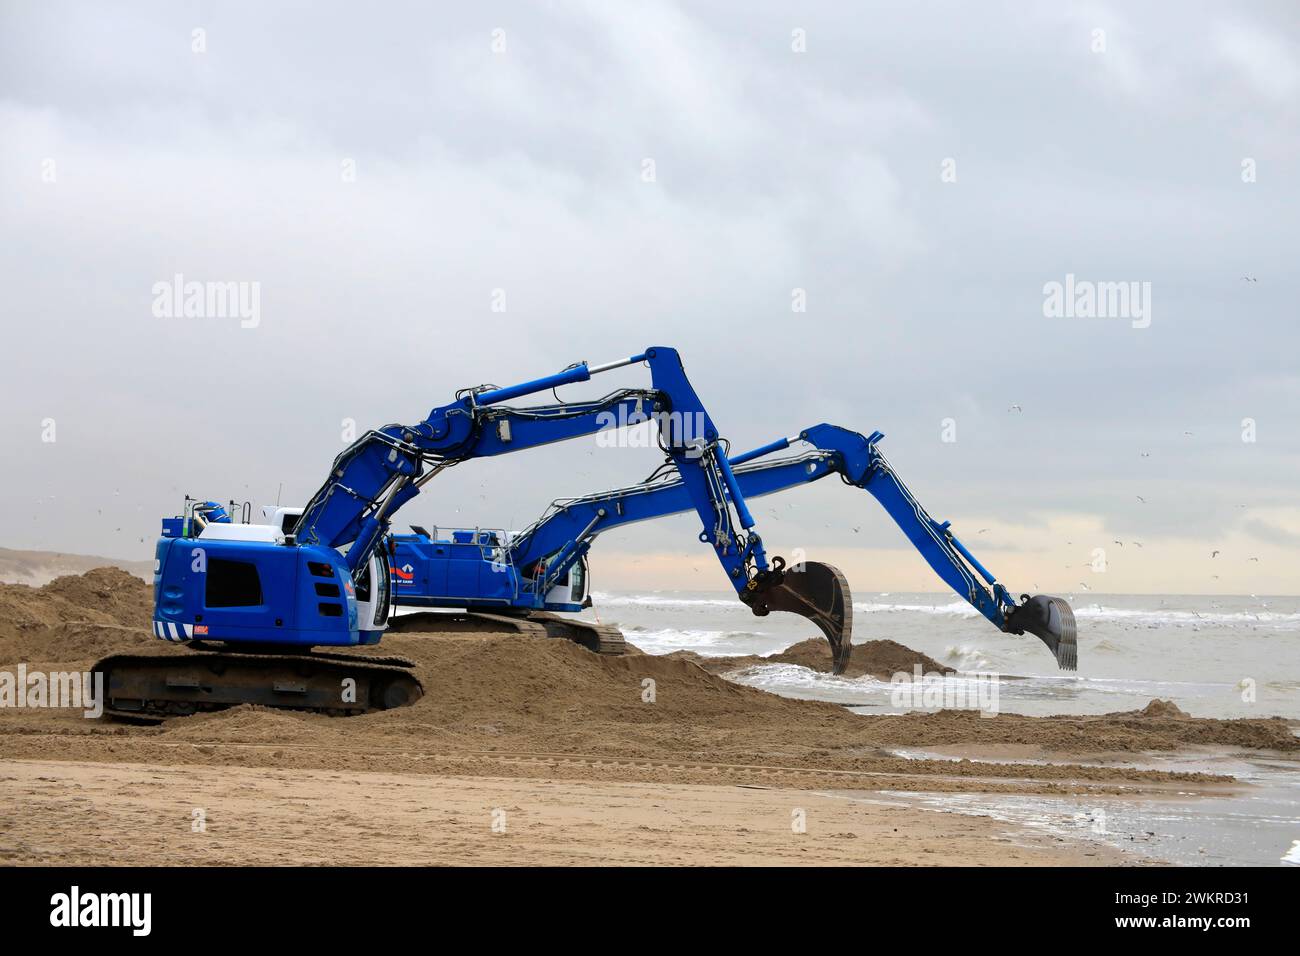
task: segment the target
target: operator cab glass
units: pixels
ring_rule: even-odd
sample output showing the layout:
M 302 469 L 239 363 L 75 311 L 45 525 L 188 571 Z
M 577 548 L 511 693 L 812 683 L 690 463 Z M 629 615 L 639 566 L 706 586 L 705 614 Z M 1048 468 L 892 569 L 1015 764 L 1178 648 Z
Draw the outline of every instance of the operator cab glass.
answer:
M 381 549 L 377 554 L 371 558 L 357 576 L 355 587 L 359 610 L 365 611 L 369 608 L 373 612 L 366 615 L 370 620 L 361 622 L 371 624 L 376 629 L 383 630 L 387 619 L 391 595 L 391 575 L 386 551 Z M 371 630 L 369 626 L 362 630 Z
M 573 565 L 571 576 L 571 602 L 576 603 L 582 603 L 586 597 L 587 573 L 587 560 L 585 556 Z

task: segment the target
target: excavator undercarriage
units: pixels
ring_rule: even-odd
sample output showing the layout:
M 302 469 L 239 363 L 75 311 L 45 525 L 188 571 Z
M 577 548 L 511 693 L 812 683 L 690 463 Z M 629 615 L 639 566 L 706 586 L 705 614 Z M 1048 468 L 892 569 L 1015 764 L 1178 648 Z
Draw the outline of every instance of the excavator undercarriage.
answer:
M 626 653 L 627 647 L 623 634 L 617 626 L 568 618 L 549 612 L 533 611 L 525 613 L 495 613 L 479 611 L 458 611 L 452 612 L 423 611 L 394 617 L 390 622 L 388 633 L 430 633 L 437 634 L 467 630 L 503 631 L 541 638 L 561 638 L 580 645 L 597 654 L 616 656 Z
M 173 717 L 249 704 L 346 716 L 410 705 L 423 695 L 422 685 L 411 672 L 414 662 L 402 657 L 361 656 L 330 652 L 286 653 L 282 647 L 262 653 L 243 647 L 237 651 L 199 642 L 173 653 L 141 655 L 120 654 L 107 657 L 94 664 L 94 671 L 105 674 L 105 714 L 122 719 L 150 723 Z

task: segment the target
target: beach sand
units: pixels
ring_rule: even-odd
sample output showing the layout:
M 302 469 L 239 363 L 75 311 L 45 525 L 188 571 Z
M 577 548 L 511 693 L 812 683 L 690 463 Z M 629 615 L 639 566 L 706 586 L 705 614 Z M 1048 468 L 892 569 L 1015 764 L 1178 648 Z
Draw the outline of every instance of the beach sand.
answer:
M 648 656 L 600 657 L 565 641 L 490 633 L 435 635 L 403 632 L 386 635 L 380 653 L 412 658 L 426 694 L 414 707 L 343 719 L 246 707 L 141 726 L 85 718 L 66 710 L 0 709 L 0 861 L 11 863 L 724 863 L 1075 864 L 1149 861 L 1080 833 L 1064 836 L 992 819 L 918 809 L 892 793 L 1041 795 L 1095 804 L 1111 797 L 1219 796 L 1244 786 L 1220 774 L 1133 769 L 1114 757 L 1220 747 L 1293 755 L 1300 745 L 1286 720 L 1196 720 L 1158 703 L 1140 711 L 1100 716 L 1027 717 L 950 711 L 866 718 L 833 704 L 788 699 L 731 682 L 688 659 Z M 99 656 L 116 651 L 194 653 L 156 641 L 149 629 L 151 594 L 140 580 L 116 569 L 101 569 L 38 588 L 0 585 L 0 669 L 86 670 Z M 997 761 L 908 758 L 900 749 L 993 754 Z M 204 810 L 205 829 L 193 832 L 193 810 Z

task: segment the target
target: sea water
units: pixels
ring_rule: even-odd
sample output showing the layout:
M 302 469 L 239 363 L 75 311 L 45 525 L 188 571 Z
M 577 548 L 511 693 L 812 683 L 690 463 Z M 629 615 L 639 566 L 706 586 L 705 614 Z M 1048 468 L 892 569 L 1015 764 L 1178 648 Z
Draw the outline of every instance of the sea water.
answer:
M 947 681 L 968 681 L 974 673 L 995 673 L 1011 679 L 999 681 L 999 711 L 1031 715 L 1095 714 L 1144 708 L 1154 697 L 1170 700 L 1192 716 L 1221 718 L 1279 716 L 1300 719 L 1300 597 L 1071 594 L 1078 629 L 1079 670 L 1063 673 L 1037 638 L 1003 634 L 955 595 L 919 593 L 855 594 L 853 642 L 888 638 L 926 654 L 959 673 Z M 1164 800 L 934 793 L 845 794 L 845 798 L 887 799 L 929 809 L 990 817 L 1018 827 L 1041 828 L 1064 838 L 1105 843 L 1154 859 L 1195 865 L 1300 864 L 1300 765 L 1292 758 L 1227 748 L 1186 753 L 1133 755 L 1130 766 L 1227 774 L 1250 786 L 1213 796 L 1174 793 Z M 788 613 L 755 618 L 733 595 L 707 592 L 597 592 L 585 616 L 618 625 L 632 643 L 651 655 L 687 650 L 706 656 L 769 655 L 819 633 L 809 622 Z M 835 702 L 863 714 L 899 713 L 888 682 L 869 677 L 837 677 L 794 665 L 773 663 L 746 667 L 728 674 L 728 678 L 786 696 Z M 898 750 L 897 755 L 925 759 L 943 755 Z
M 992 673 L 1024 679 L 1000 682 L 1000 710 L 1031 715 L 1101 713 L 1142 708 L 1154 698 L 1169 699 L 1195 717 L 1300 716 L 1300 598 L 1259 596 L 1075 595 L 1072 601 L 1079 632 L 1079 670 L 1064 673 L 1037 637 L 1004 634 L 953 594 L 876 593 L 854 595 L 854 643 L 890 638 L 962 673 Z M 807 620 L 785 612 L 757 618 L 733 595 L 704 592 L 596 592 L 587 617 L 618 625 L 632 643 L 651 655 L 686 649 L 707 656 L 769 655 L 819 633 Z M 776 663 L 747 668 L 728 677 L 785 696 L 833 701 L 870 713 L 895 713 L 888 682 L 867 677 L 845 678 Z

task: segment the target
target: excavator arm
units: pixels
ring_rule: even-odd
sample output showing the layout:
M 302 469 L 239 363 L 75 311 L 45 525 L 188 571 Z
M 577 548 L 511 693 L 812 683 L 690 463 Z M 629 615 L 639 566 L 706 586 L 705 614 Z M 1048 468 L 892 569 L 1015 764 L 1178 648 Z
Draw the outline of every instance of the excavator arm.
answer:
M 708 541 L 737 594 L 758 615 L 777 609 L 812 615 L 812 605 L 799 599 L 804 580 L 787 578 L 782 559 L 769 560 L 715 426 L 686 375 L 677 351 L 655 346 L 638 355 L 597 366 L 579 363 L 554 375 L 508 387 L 481 386 L 458 393 L 454 402 L 435 408 L 417 425 L 390 425 L 366 433 L 336 458 L 328 478 L 311 498 L 294 530 L 296 544 L 348 548 L 344 561 L 354 573 L 365 567 L 387 532 L 397 511 L 441 470 L 474 458 L 489 457 L 591 434 L 605 429 L 652 418 L 659 427 L 660 444 L 674 467 L 686 500 L 684 510 L 694 507 L 703 522 L 701 540 Z M 590 379 L 593 375 L 642 361 L 651 369 L 651 389 L 617 391 L 599 400 L 520 408 L 505 404 L 514 399 Z
M 939 577 L 994 625 L 1012 634 L 1033 633 L 1046 643 L 1062 669 L 1077 668 L 1076 634 L 1072 611 L 1062 598 L 1024 595 L 1018 605 L 1007 591 L 952 533 L 949 522 L 938 522 L 925 511 L 878 449 L 880 431 L 867 436 L 838 426 L 821 424 L 728 459 L 737 494 L 748 500 L 838 474 L 846 484 L 866 490 L 876 498 Z M 557 500 L 537 522 L 514 537 L 509 550 L 516 566 L 539 569 L 532 586 L 542 595 L 587 553 L 596 536 L 613 528 L 691 510 L 691 497 L 680 477 L 665 469 L 643 484 L 582 497 Z M 778 587 L 768 600 L 770 610 L 795 610 L 820 625 L 831 644 L 838 673 L 847 665 L 851 645 L 833 636 L 847 631 L 851 608 L 836 603 L 847 588 L 833 568 L 808 562 L 782 571 L 783 583 L 808 575 L 796 593 Z M 769 457 L 801 441 L 814 447 L 803 454 L 774 459 Z

